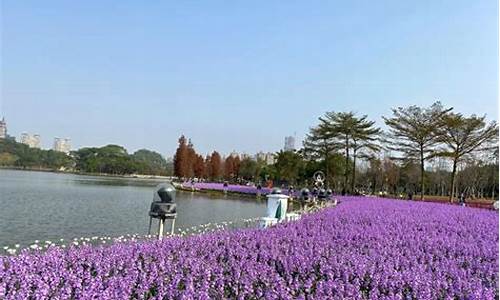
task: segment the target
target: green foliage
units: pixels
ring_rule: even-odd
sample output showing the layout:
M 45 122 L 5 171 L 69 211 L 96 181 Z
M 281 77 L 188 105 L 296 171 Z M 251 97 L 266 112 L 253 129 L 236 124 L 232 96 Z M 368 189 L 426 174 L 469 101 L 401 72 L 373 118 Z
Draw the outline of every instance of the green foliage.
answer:
M 427 108 L 417 107 L 419 106 L 400 107 L 392 109 L 393 115 L 389 118 L 383 117 L 385 123 L 389 128 L 386 141 L 388 149 L 402 153 L 404 159 L 418 161 L 420 164 L 420 197 L 423 201 L 425 191 L 424 178 L 425 169 L 424 162 L 436 156 L 436 151 L 435 146 L 439 143 L 436 131 L 442 118 L 452 110 L 452 108 L 444 109 L 440 102 L 436 102 L 431 106 Z
M 481 117 L 473 115 L 469 117 L 464 117 L 463 115 L 455 113 L 448 113 L 441 118 L 436 129 L 436 139 L 444 146 L 437 154 L 451 159 L 453 164 L 451 177 L 450 192 L 450 201 L 452 201 L 455 193 L 455 178 L 458 164 L 473 153 L 483 150 L 494 150 L 498 149 L 497 143 L 498 137 L 498 128 L 497 123 L 493 120 L 489 125 L 485 121 L 485 116 Z
M 100 148 L 82 148 L 72 153 L 76 161 L 76 170 L 89 173 L 95 173 L 116 174 L 120 175 L 137 173 L 141 174 L 158 175 L 167 175 L 167 164 L 164 158 L 159 153 L 144 149 L 139 150 L 130 156 L 124 147 L 116 145 L 108 145 Z
M 137 165 L 138 173 L 142 174 L 167 175 L 167 163 L 161 154 L 156 152 L 145 149 L 140 149 L 133 154 L 132 158 Z
M 70 168 L 73 162 L 71 157 L 64 153 L 51 150 L 44 150 L 28 147 L 27 145 L 19 143 L 9 139 L 0 139 L 0 165 L 6 166 L 26 168 L 49 169 L 56 170 L 62 168 Z
M 3 152 L 1 153 L 0 154 L 0 165 L 3 166 L 13 166 L 18 159 L 19 158 L 15 155 L 7 152 Z
M 313 158 L 319 158 L 325 161 L 325 169 L 328 182 L 336 182 L 334 170 L 329 169 L 332 168 L 331 157 L 341 151 L 343 151 L 344 157 L 343 165 L 333 164 L 334 168 L 342 167 L 344 176 L 343 185 L 343 190 L 348 190 L 349 177 L 351 177 L 351 182 L 350 189 L 355 190 L 356 174 L 356 161 L 358 157 L 368 157 L 367 152 L 378 152 L 380 147 L 377 144 L 378 136 L 381 132 L 379 128 L 375 127 L 375 122 L 368 120 L 366 115 L 359 117 L 352 112 L 327 112 L 325 115 L 319 118 L 319 124 L 311 129 L 305 141 L 305 154 Z
M 286 183 L 295 185 L 298 181 L 301 174 L 304 174 L 305 162 L 301 155 L 292 151 L 279 151 L 276 156 L 276 162 L 274 166 L 276 172 L 275 175 L 280 181 L 285 181 Z
M 137 173 L 155 175 L 165 175 L 169 174 L 167 168 L 173 169 L 159 153 L 143 149 L 136 151 L 133 155 L 129 155 L 124 147 L 116 145 L 108 145 L 100 148 L 92 147 L 83 148 L 73 152 L 69 155 L 51 150 L 44 150 L 33 148 L 21 143 L 6 139 L 0 139 L 0 165 L 4 166 L 34 169 L 67 170 L 73 170 L 88 173 L 120 174 L 118 175 Z
M 258 170 L 259 167 L 257 161 L 254 160 L 250 158 L 245 158 L 241 160 L 239 172 L 240 177 L 246 180 L 254 180 L 257 174 L 259 173 Z

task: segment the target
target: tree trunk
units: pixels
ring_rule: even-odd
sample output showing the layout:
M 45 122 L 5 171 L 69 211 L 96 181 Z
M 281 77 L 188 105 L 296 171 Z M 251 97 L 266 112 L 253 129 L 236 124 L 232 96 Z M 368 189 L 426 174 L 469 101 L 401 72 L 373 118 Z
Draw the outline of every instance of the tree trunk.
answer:
M 425 173 L 424 166 L 424 153 L 422 145 L 420 148 L 420 187 L 420 200 L 423 200 L 424 198 L 424 171 Z
M 327 185 L 328 188 L 329 176 L 329 151 L 328 147 L 325 147 L 325 165 L 326 163 L 325 170 L 325 177 Z M 324 140 L 325 146 L 326 144 L 326 140 Z
M 351 187 L 351 191 L 355 191 L 356 173 L 356 158 L 357 156 L 356 151 L 357 153 L 356 147 L 356 143 L 354 143 L 353 154 L 353 169 Z
M 346 153 L 345 158 L 345 163 L 344 182 L 344 188 L 346 193 L 348 193 L 347 189 L 348 187 L 348 178 L 349 160 L 349 146 L 348 137 L 346 134 L 345 139 L 345 149 Z
M 452 202 L 453 202 L 454 197 L 455 185 L 455 180 L 457 164 L 457 160 L 455 158 L 453 161 L 453 167 L 451 175 L 450 186 L 450 190 L 449 201 Z

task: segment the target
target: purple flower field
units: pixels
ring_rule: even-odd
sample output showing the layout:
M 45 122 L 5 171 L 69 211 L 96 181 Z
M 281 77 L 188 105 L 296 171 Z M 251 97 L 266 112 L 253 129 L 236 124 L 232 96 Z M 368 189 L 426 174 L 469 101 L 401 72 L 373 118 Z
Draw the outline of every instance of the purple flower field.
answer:
M 221 191 L 225 191 L 244 194 L 250 194 L 255 195 L 260 191 L 254 186 L 249 186 L 233 184 L 228 184 L 228 186 L 224 188 L 223 183 L 199 182 L 192 184 L 190 182 L 186 182 L 181 185 L 185 188 L 189 189 L 193 187 L 198 190 L 206 190 Z M 266 187 L 261 187 L 260 193 L 263 195 L 270 193 L 272 190 Z
M 302 217 L 300 221 L 282 224 L 268 229 L 252 229 L 220 232 L 183 238 L 173 238 L 159 242 L 145 242 L 115 245 L 108 247 L 83 247 L 64 250 L 53 248 L 44 253 L 26 252 L 17 256 L 0 257 L 0 299 L 71 299 L 323 299 L 498 299 L 498 214 L 494 211 L 439 204 L 371 198 L 344 197 L 337 207 Z

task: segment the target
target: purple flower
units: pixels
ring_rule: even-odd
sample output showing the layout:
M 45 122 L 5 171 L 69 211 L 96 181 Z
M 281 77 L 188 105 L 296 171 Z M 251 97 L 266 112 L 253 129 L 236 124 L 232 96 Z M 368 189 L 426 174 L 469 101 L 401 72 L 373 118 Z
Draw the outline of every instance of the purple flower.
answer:
M 53 247 L 44 252 L 25 251 L 18 255 L 0 257 L 0 299 L 50 298 L 61 299 L 132 299 L 165 298 L 170 299 L 402 299 L 494 299 L 499 297 L 498 284 L 498 214 L 493 211 L 440 204 L 357 197 L 341 197 L 341 205 L 302 217 L 300 221 L 281 224 L 268 229 L 252 229 L 220 232 L 182 238 L 177 237 L 159 241 L 114 244 L 108 247 L 76 247 L 65 250 Z

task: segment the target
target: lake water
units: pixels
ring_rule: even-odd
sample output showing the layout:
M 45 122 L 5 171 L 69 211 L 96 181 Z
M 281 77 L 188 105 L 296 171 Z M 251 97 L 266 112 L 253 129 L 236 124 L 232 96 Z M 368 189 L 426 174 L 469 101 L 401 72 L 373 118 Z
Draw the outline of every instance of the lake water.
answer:
M 28 245 L 36 241 L 67 239 L 79 237 L 104 236 L 118 236 L 128 234 L 147 234 L 149 220 L 148 211 L 153 198 L 154 188 L 160 181 L 115 178 L 39 172 L 8 170 L 0 169 L 0 246 L 11 246 L 15 244 Z M 211 222 L 228 221 L 265 215 L 265 201 L 248 198 L 240 198 L 232 196 L 214 196 L 184 192 L 177 192 L 177 213 L 176 228 L 185 228 Z

